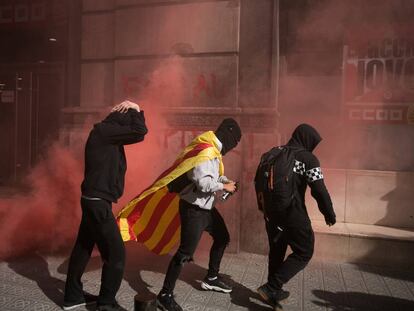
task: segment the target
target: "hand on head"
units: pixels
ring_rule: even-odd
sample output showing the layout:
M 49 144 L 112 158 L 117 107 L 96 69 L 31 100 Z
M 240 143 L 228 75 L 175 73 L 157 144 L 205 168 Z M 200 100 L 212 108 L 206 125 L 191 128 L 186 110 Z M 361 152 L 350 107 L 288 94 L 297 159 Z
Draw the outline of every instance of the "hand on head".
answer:
M 124 101 L 117 105 L 112 108 L 111 112 L 113 112 L 117 111 L 121 113 L 125 113 L 129 110 L 127 109 L 134 109 L 140 112 L 140 108 L 138 104 L 135 103 L 127 100 Z

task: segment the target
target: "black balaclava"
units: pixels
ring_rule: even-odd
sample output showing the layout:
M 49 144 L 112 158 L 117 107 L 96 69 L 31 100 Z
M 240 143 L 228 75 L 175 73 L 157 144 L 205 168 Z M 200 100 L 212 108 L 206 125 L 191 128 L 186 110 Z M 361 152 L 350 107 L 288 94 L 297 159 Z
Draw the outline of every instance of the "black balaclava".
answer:
M 322 139 L 316 129 L 315 129 L 311 126 L 307 124 L 300 124 L 294 131 L 291 138 L 288 143 L 288 145 L 294 146 L 298 146 L 302 147 L 311 152 L 312 152 Z
M 215 134 L 222 144 L 221 154 L 224 155 L 229 151 L 237 146 L 238 143 L 241 139 L 241 130 L 238 124 L 234 119 L 230 118 L 224 119 L 215 132 Z

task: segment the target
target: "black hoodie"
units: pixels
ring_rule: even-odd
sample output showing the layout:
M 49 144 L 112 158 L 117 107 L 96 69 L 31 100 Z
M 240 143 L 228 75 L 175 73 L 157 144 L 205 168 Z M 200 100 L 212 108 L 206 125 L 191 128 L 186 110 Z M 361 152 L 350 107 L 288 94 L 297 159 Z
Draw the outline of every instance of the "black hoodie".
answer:
M 297 199 L 290 210 L 287 221 L 289 226 L 301 226 L 310 225 L 310 221 L 307 212 L 305 202 L 305 193 L 308 184 L 311 189 L 311 194 L 317 202 L 319 210 L 324 216 L 326 221 L 334 224 L 336 217 L 333 208 L 331 199 L 324 183 L 322 172 L 320 168 L 320 162 L 312 152 L 322 139 L 318 132 L 312 126 L 305 124 L 300 124 L 294 131 L 287 145 L 294 147 L 298 147 L 304 150 L 297 153 L 295 159 L 301 163 L 300 165 L 304 165 L 304 169 L 294 175 L 296 184 L 298 191 L 298 195 Z M 312 175 L 312 171 L 317 174 Z
M 89 197 L 95 197 L 104 199 L 113 202 L 117 202 L 117 199 L 122 195 L 124 188 L 124 179 L 127 166 L 125 156 L 123 145 L 132 144 L 142 141 L 147 132 L 144 115 L 143 111 L 139 112 L 134 109 L 129 109 L 127 113 L 113 112 L 108 115 L 102 122 L 95 124 L 89 135 L 85 148 L 85 166 L 84 179 L 81 188 L 82 194 Z

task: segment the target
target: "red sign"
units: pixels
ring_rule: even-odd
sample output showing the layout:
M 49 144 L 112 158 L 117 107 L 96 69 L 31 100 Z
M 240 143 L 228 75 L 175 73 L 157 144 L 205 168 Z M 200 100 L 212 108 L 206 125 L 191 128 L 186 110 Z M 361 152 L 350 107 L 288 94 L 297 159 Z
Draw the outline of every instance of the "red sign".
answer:
M 394 123 L 407 123 L 407 108 L 414 103 L 414 24 L 410 27 L 384 26 L 351 30 L 346 35 L 347 46 L 344 50 L 344 102 L 347 119 L 351 121 L 360 121 Z

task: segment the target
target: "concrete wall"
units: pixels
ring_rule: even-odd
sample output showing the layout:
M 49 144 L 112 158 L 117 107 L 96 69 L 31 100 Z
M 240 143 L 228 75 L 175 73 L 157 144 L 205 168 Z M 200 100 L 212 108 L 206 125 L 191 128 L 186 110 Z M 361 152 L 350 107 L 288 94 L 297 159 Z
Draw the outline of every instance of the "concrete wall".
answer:
M 348 223 L 386 226 L 400 228 L 414 228 L 414 191 L 414 173 L 410 172 L 389 172 L 377 171 L 325 169 L 324 172 L 327 187 L 331 194 L 338 221 Z M 315 201 L 311 198 L 310 193 L 307 193 L 308 210 L 311 218 L 315 220 L 323 220 L 323 216 L 319 212 Z
M 109 106 L 120 99 L 133 96 L 141 91 L 155 69 L 162 66 L 160 59 L 177 54 L 189 57 L 182 64 L 183 75 L 188 92 L 182 97 L 187 106 L 213 106 L 226 105 L 237 105 L 236 93 L 238 75 L 237 68 L 238 58 L 240 1 L 176 2 L 166 5 L 165 1 L 100 1 L 84 0 L 83 5 L 82 32 L 82 66 L 81 107 L 98 106 Z M 196 83 L 217 84 L 219 89 L 214 93 L 210 92 L 207 97 L 195 103 L 193 91 Z M 94 90 L 91 90 L 92 85 L 96 85 Z

